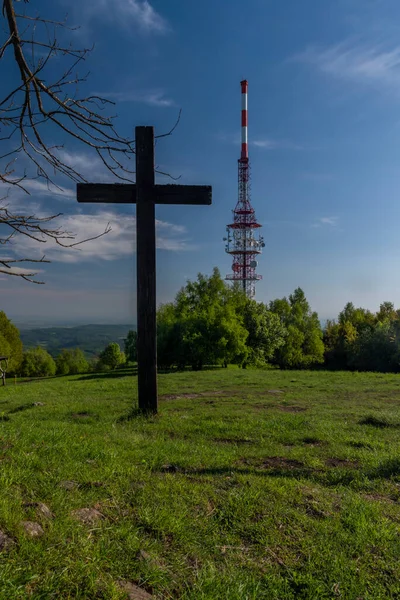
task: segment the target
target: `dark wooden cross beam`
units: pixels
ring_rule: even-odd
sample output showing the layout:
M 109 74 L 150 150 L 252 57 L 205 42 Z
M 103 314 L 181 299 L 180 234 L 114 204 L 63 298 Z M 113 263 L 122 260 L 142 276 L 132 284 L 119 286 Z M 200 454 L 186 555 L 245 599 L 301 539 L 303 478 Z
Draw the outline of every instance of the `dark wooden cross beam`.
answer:
M 158 408 L 157 389 L 156 315 L 156 257 L 155 204 L 210 205 L 212 200 L 212 186 L 155 185 L 154 156 L 154 127 L 135 127 L 136 143 L 136 184 L 77 184 L 77 201 L 83 203 L 105 203 L 136 204 L 137 276 L 137 326 L 138 386 L 139 408 L 143 413 L 156 413 Z

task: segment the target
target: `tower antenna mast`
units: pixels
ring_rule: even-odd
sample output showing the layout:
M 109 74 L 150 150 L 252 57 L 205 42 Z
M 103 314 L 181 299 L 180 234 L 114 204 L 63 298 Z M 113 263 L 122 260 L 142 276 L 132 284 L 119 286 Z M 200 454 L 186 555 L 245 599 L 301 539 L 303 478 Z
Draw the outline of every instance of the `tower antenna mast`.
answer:
M 248 81 L 244 79 L 241 83 L 242 100 L 241 121 L 241 155 L 238 161 L 238 198 L 236 206 L 233 212 L 233 222 L 227 225 L 227 237 L 223 239 L 226 243 L 225 251 L 233 256 L 232 273 L 226 276 L 226 280 L 239 281 L 247 297 L 254 298 L 255 294 L 255 283 L 263 278 L 255 272 L 258 265 L 257 258 L 265 246 L 263 236 L 256 237 L 255 233 L 261 226 L 258 222 L 250 198 L 250 168 L 248 148 Z

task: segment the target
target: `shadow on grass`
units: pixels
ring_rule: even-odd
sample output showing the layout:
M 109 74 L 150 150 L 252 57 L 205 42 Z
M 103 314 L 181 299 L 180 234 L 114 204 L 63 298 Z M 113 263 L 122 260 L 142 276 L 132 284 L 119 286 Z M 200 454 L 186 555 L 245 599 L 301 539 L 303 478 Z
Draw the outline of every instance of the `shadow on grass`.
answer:
M 27 378 L 17 379 L 17 385 L 32 383 L 36 382 L 40 382 L 57 379 L 61 376 L 43 376 L 41 377 L 33 377 Z
M 257 468 L 217 467 L 213 468 L 185 469 L 175 465 L 166 465 L 157 471 L 160 473 L 182 474 L 189 477 L 198 476 L 222 476 L 225 480 L 229 480 L 233 475 L 242 476 L 275 477 L 293 479 L 306 479 L 324 486 L 330 487 L 338 485 L 351 485 L 358 477 L 352 472 L 346 471 L 342 469 L 329 470 L 309 467 L 304 466 L 291 468 L 276 467 L 268 468 Z
M 282 477 L 292 479 L 306 479 L 326 487 L 331 487 L 339 485 L 347 486 L 354 485 L 364 487 L 368 481 L 379 479 L 390 479 L 400 477 L 400 459 L 392 459 L 384 462 L 376 468 L 369 470 L 351 470 L 339 467 L 327 468 L 315 468 L 304 466 L 277 467 L 253 468 L 246 467 L 242 468 L 238 467 L 231 467 L 191 468 L 185 468 L 175 464 L 165 465 L 153 471 L 163 474 L 181 474 L 188 477 L 199 476 L 220 476 L 227 480 L 236 475 L 241 476 Z
M 111 379 L 124 377 L 132 375 L 137 377 L 137 366 L 114 370 L 112 371 L 95 373 L 85 374 L 80 377 L 75 381 L 84 381 L 100 379 Z M 191 367 L 187 367 L 183 369 L 179 369 L 175 367 L 169 368 L 158 368 L 157 371 L 158 374 L 168 374 L 181 372 L 192 371 Z M 204 366 L 201 371 L 219 370 L 223 368 L 220 366 L 211 365 L 209 366 Z
M 130 376 L 130 375 L 135 376 L 137 375 L 137 368 L 130 368 L 128 369 L 122 369 L 114 371 L 108 372 L 104 372 L 94 373 L 86 375 L 80 377 L 75 381 L 85 381 L 103 379 L 115 379 Z
M 189 365 L 182 367 L 173 366 L 171 367 L 158 367 L 157 372 L 160 374 L 181 373 L 186 372 L 194 372 L 198 373 L 204 371 L 220 370 L 224 368 L 222 365 L 203 365 L 201 369 L 194 369 Z
M 158 416 L 153 413 L 145 413 L 136 407 L 132 409 L 127 413 L 122 415 L 116 419 L 116 423 L 119 424 L 126 423 L 132 421 L 141 419 L 150 420 L 154 420 Z
M 31 402 L 33 403 L 29 403 L 21 405 L 20 405 L 8 411 L 8 414 L 12 414 L 27 410 L 35 407 L 35 403 Z
M 394 459 L 390 459 L 381 463 L 371 474 L 376 478 L 383 478 L 387 479 L 396 478 L 400 477 L 400 459 L 396 458 Z
M 385 419 L 378 418 L 372 415 L 369 415 L 360 420 L 359 423 L 361 425 L 367 425 L 372 426 L 376 428 L 396 428 L 400 427 L 400 424 L 394 424 L 389 422 Z

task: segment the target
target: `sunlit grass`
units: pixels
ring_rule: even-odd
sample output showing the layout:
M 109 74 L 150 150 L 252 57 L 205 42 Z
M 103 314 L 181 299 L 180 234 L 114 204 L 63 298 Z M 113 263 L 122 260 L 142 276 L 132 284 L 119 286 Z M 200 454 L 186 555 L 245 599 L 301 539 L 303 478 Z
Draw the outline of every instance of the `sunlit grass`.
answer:
M 338 598 L 371 600 L 400 597 L 399 539 L 400 525 L 400 379 L 395 375 L 312 372 L 246 371 L 232 368 L 159 375 L 160 415 L 147 419 L 135 415 L 136 379 L 124 373 L 60 378 L 0 387 L 0 530 L 14 543 L 0 554 L 0 598 L 10 600 L 28 598 L 95 598 L 114 599 L 127 597 L 118 582 L 129 581 L 160 598 L 196 599 L 325 599 Z M 22 525 L 27 521 L 41 523 L 44 534 L 31 538 Z M 95 509 L 88 520 L 82 522 L 82 508 Z M 54 516 L 42 514 L 39 503 L 44 503 Z

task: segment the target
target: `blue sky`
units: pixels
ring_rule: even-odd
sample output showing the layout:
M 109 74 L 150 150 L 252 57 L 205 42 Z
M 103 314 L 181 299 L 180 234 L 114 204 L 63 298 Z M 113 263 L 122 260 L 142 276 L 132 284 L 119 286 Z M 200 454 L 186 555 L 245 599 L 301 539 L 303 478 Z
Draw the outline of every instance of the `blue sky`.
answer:
M 107 0 L 55 0 L 39 2 L 42 15 L 60 17 L 68 7 L 71 23 L 80 23 L 81 29 L 70 34 L 82 45 L 96 44 L 87 66 L 91 74 L 83 89 L 116 100 L 119 130 L 128 133 L 137 125 L 154 124 L 157 134 L 168 131 L 182 108 L 182 119 L 173 135 L 157 143 L 156 160 L 161 169 L 181 178 L 182 183 L 213 185 L 212 207 L 158 207 L 158 302 L 170 301 L 185 282 L 218 266 L 224 275 L 230 272 L 231 259 L 225 253 L 222 239 L 236 201 L 240 127 L 240 79 L 249 80 L 249 135 L 252 172 L 252 199 L 267 244 L 258 266 L 263 279 L 257 286 L 257 300 L 266 301 L 289 294 L 300 285 L 322 319 L 336 316 L 348 300 L 376 311 L 384 299 L 400 305 L 399 263 L 400 97 L 400 3 L 390 0 L 268 0 L 202 0 L 144 1 L 114 0 L 111 12 Z M 44 249 L 53 264 L 43 267 L 44 286 L 36 286 L 8 277 L 0 277 L 1 307 L 12 318 L 41 318 L 49 322 L 135 322 L 134 207 L 77 206 L 73 182 L 62 181 L 62 193 L 49 192 L 37 182 L 32 184 L 30 198 L 12 191 L 9 201 L 16 206 L 29 206 L 41 213 L 63 211 L 66 227 L 81 236 L 98 233 L 110 222 L 113 232 L 76 250 Z M 67 140 L 64 157 L 94 181 L 107 181 L 107 174 L 89 149 Z M 34 252 L 22 239 L 18 249 Z

